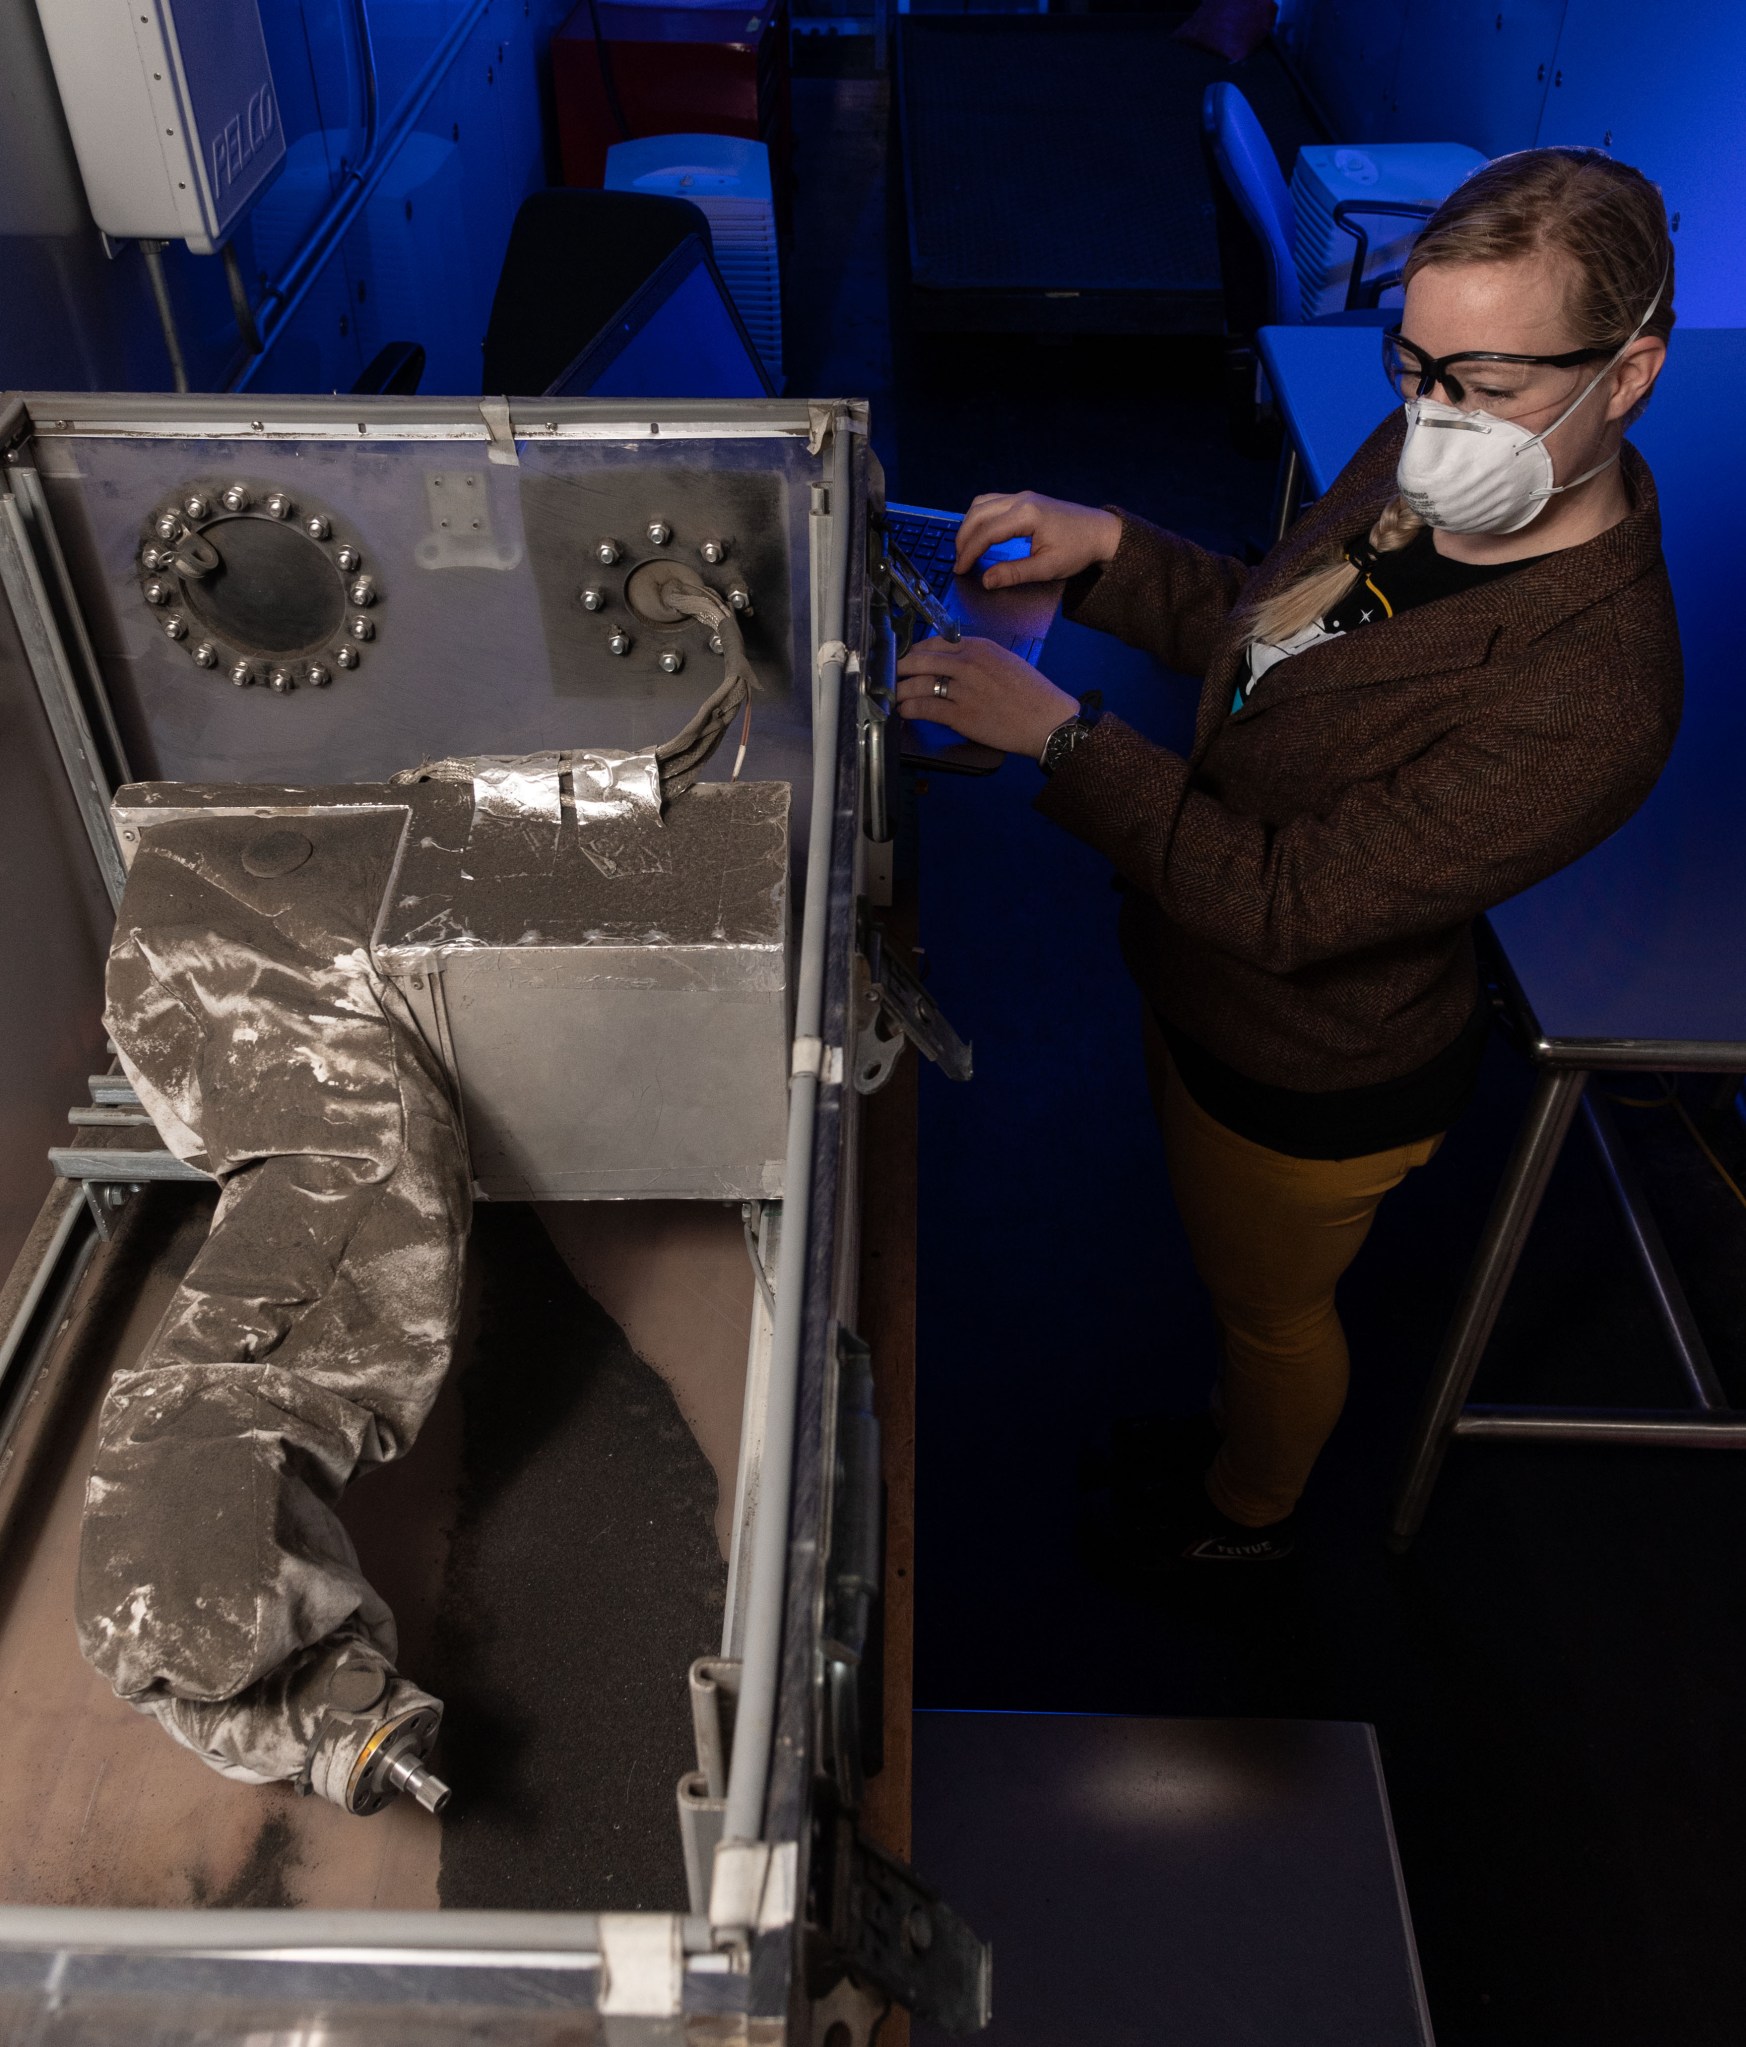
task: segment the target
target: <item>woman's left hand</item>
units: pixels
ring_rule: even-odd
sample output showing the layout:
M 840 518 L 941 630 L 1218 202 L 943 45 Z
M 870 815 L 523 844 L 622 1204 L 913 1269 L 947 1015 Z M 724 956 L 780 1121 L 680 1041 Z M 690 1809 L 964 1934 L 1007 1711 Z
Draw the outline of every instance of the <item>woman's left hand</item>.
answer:
M 914 646 L 898 663 L 897 703 L 902 717 L 937 721 L 973 741 L 1037 760 L 1051 732 L 1080 711 L 1079 702 L 1014 653 L 986 639 L 966 638 L 954 643 L 933 637 Z M 935 686 L 944 683 L 943 696 Z

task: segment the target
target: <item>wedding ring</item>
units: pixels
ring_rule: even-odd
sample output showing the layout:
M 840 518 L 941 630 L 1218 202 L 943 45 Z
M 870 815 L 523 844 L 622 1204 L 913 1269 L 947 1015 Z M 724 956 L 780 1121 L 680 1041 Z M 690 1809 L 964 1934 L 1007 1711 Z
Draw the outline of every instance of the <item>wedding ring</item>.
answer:
M 949 684 L 947 679 L 942 678 L 935 681 L 932 692 L 935 697 L 945 699 L 949 697 Z

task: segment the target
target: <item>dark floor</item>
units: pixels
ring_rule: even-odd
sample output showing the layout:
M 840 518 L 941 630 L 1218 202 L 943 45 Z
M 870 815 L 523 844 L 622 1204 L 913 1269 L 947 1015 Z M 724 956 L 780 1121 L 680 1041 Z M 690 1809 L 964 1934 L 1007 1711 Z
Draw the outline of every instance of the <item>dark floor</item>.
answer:
M 1036 772 L 1021 762 L 980 783 L 934 777 L 917 795 L 923 928 L 940 1004 L 976 1046 L 977 1080 L 965 1089 L 922 1075 L 917 1704 L 922 1706 L 1363 1719 L 1377 1725 L 1441 2047 L 1720 2047 L 1743 2036 L 1746 1952 L 1736 1927 L 1746 1859 L 1746 1784 L 1735 1767 L 1746 1644 L 1746 1468 L 1721 1454 L 1464 1446 L 1452 1455 L 1421 1540 L 1404 1560 L 1383 1548 L 1382 1517 L 1397 1456 L 1527 1092 L 1520 1062 L 1494 1044 L 1478 1100 L 1433 1165 L 1391 1199 L 1342 1296 L 1356 1364 L 1353 1401 L 1309 1491 L 1302 1568 L 1262 1585 L 1217 1583 L 1144 1605 L 1105 1588 L 1079 1555 L 1077 1457 L 1121 1414 L 1198 1405 L 1212 1366 L 1212 1330 L 1172 1209 L 1140 1076 L 1136 1002 L 1116 958 L 1108 869 L 1029 810 Z M 909 342 L 887 311 L 880 88 L 871 80 L 802 79 L 802 173 L 790 338 L 791 389 L 868 395 L 893 496 L 952 508 L 982 489 L 1022 487 L 1124 505 L 1233 551 L 1263 533 L 1272 465 L 1233 453 L 1222 410 L 1217 344 Z M 1680 1396 L 1619 1228 L 1579 1138 L 1554 1183 L 1481 1384 L 1497 1395 L 1672 1405 Z M 1746 1343 L 1746 1217 L 1666 1111 L 1620 1109 L 1725 1377 Z M 1184 728 L 1190 689 L 1133 654 L 1061 626 L 1044 666 L 1163 740 Z M 1724 1115 L 1716 1141 L 1741 1149 Z

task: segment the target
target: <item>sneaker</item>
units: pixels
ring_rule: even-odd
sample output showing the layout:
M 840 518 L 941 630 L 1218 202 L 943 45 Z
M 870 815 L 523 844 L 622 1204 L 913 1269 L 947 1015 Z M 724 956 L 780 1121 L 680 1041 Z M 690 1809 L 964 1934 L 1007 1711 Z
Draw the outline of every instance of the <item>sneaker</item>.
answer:
M 1196 1519 L 1195 1529 L 1177 1553 L 1185 1563 L 1257 1564 L 1281 1561 L 1291 1556 L 1296 1547 L 1296 1528 L 1294 1515 L 1261 1527 L 1250 1527 L 1230 1519 L 1208 1501 Z

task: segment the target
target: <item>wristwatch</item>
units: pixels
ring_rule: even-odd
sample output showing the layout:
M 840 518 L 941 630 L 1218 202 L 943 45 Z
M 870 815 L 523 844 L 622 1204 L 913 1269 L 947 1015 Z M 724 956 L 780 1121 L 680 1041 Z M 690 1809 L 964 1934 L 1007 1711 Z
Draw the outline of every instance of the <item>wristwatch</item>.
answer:
M 1045 775 L 1052 775 L 1086 739 L 1103 715 L 1101 691 L 1092 690 L 1080 698 L 1080 711 L 1056 727 L 1049 735 L 1038 757 L 1038 764 Z

